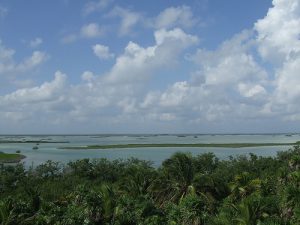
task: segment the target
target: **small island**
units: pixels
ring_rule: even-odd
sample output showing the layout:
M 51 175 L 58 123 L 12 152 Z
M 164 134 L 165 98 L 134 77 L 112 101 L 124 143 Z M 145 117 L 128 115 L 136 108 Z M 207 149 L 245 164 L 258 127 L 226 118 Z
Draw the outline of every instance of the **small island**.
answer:
M 23 159 L 27 157 L 21 154 L 15 153 L 12 154 L 8 153 L 0 152 L 0 163 L 17 163 L 21 161 Z
M 72 146 L 60 147 L 59 149 L 79 150 L 92 149 L 111 149 L 130 148 L 151 148 L 156 147 L 160 148 L 171 147 L 188 147 L 192 148 L 203 147 L 211 148 L 209 147 L 230 148 L 239 148 L 252 147 L 285 146 L 291 146 L 300 144 L 299 140 L 298 142 L 292 143 L 164 143 L 158 143 L 160 144 L 153 143 L 149 143 L 129 144 L 125 144 L 103 145 L 99 145 L 77 146 Z

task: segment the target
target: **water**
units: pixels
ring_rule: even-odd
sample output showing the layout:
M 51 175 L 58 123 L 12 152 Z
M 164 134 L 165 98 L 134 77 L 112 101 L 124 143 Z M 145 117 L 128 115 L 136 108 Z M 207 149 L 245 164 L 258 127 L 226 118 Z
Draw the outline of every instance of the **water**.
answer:
M 229 135 L 165 135 L 107 135 L 61 136 L 0 136 L 0 142 L 4 140 L 19 141 L 38 141 L 40 140 L 62 142 L 69 142 L 67 143 L 40 143 L 38 151 L 32 149 L 35 143 L 0 143 L 0 151 L 8 153 L 14 153 L 18 150 L 27 157 L 22 161 L 27 166 L 36 166 L 48 160 L 58 161 L 64 163 L 74 160 L 85 158 L 106 158 L 111 160 L 118 159 L 126 159 L 132 157 L 152 161 L 155 166 L 159 166 L 164 160 L 168 158 L 177 151 L 190 152 L 194 155 L 211 152 L 221 159 L 227 159 L 229 156 L 244 155 L 251 153 L 261 156 L 274 156 L 280 151 L 289 149 L 291 146 L 256 147 L 244 148 L 200 148 L 175 147 L 167 148 L 151 148 L 115 149 L 83 150 L 69 150 L 59 149 L 60 147 L 75 146 L 98 145 L 149 143 L 293 143 L 300 140 L 300 134 L 287 135 L 283 134 Z

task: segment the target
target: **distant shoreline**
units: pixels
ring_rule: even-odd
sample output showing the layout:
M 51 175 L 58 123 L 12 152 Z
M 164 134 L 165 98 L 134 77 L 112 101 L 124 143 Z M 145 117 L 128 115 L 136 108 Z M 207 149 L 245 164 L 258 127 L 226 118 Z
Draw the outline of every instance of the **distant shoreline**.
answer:
M 7 136 L 13 137 L 13 136 L 17 137 L 22 136 L 33 136 L 37 137 L 38 136 L 42 137 L 49 136 L 179 136 L 192 136 L 196 135 L 200 136 L 211 135 L 218 135 L 222 136 L 231 135 L 289 135 L 300 135 L 300 132 L 279 132 L 277 133 L 96 133 L 76 134 L 70 134 L 66 133 L 66 134 L 61 133 L 55 134 L 0 134 L 0 137 Z
M 293 143 L 207 143 L 185 144 L 169 143 L 163 144 L 127 144 L 105 145 L 97 145 L 79 146 L 75 146 L 61 147 L 58 149 L 78 150 L 99 149 L 108 149 L 129 148 L 145 148 L 158 147 L 162 148 L 169 147 L 189 147 L 193 148 L 200 147 L 206 147 L 210 148 L 210 147 L 231 148 L 239 148 L 252 147 L 281 146 L 288 146 L 299 145 L 300 143 L 300 142 L 297 142 Z

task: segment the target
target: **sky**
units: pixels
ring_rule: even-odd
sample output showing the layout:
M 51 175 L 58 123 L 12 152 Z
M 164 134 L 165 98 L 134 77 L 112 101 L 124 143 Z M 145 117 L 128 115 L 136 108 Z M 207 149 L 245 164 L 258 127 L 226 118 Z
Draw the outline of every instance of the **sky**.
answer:
M 12 0 L 0 0 L 0 134 L 58 134 L 119 133 L 263 133 L 300 132 L 300 0 L 254 0 L 250 1 L 230 0 L 174 0 L 152 1 L 130 0 L 100 0 L 82 1 L 60 0 L 45 1 L 35 0 L 22 1 Z

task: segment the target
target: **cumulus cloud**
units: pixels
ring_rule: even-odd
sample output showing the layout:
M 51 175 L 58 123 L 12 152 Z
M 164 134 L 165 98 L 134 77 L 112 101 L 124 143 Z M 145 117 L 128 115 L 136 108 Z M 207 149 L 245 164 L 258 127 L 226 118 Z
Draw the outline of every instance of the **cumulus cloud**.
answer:
M 188 58 L 199 67 L 191 75 L 189 80 L 175 82 L 165 90 L 151 92 L 146 95 L 140 106 L 143 112 L 148 112 L 152 119 L 160 119 L 159 115 L 171 115 L 170 119 L 204 123 L 208 121 L 244 121 L 252 120 L 259 121 L 265 118 L 287 120 L 300 120 L 300 110 L 298 102 L 300 98 L 300 82 L 299 78 L 300 64 L 300 28 L 299 24 L 300 18 L 299 1 L 295 0 L 284 1 L 280 0 L 273 0 L 273 6 L 265 17 L 255 23 L 253 31 L 244 31 L 221 44 L 219 48 L 215 50 L 198 49 L 196 53 Z M 273 70 L 264 67 L 260 57 L 264 60 L 270 62 L 274 65 Z M 260 55 L 255 55 L 257 50 Z M 157 38 L 158 43 L 161 38 Z
M 31 103 L 37 103 L 52 100 L 56 97 L 60 95 L 63 88 L 65 84 L 66 79 L 66 75 L 59 71 L 55 72 L 55 77 L 53 81 L 44 83 L 40 86 L 29 88 L 20 89 L 14 92 L 0 97 L 0 104 L 3 105 L 25 104 L 24 105 Z
M 266 90 L 268 74 L 255 60 L 251 53 L 253 36 L 251 32 L 245 31 L 235 36 L 231 40 L 225 41 L 216 51 L 210 51 L 203 49 L 199 49 L 191 59 L 198 66 L 198 70 L 192 74 L 190 80 L 176 82 L 164 91 L 151 93 L 147 94 L 141 105 L 142 108 L 152 111 L 154 110 L 156 114 L 172 113 L 172 120 L 180 120 L 197 122 L 221 120 L 225 118 L 243 118 L 250 116 L 259 115 L 262 108 L 267 101 L 269 96 Z M 247 107 L 248 113 L 243 115 L 243 111 Z
M 187 34 L 178 28 L 168 31 L 164 29 L 156 31 L 154 34 L 155 38 L 155 45 L 151 46 L 145 48 L 133 42 L 129 42 L 125 49 L 124 53 L 116 58 L 116 62 L 109 73 L 106 77 L 107 81 L 115 83 L 124 82 L 137 82 L 142 81 L 148 78 L 148 76 L 158 69 L 164 67 L 174 65 L 181 53 L 187 48 L 198 43 L 198 38 L 195 36 Z
M 264 108 L 264 112 L 268 115 L 281 115 L 282 118 L 289 120 L 300 120 L 300 109 L 297 103 L 300 97 L 299 89 L 300 85 L 299 73 L 300 69 L 299 65 L 300 61 L 300 4 L 298 0 L 273 0 L 273 7 L 270 8 L 266 16 L 255 24 L 255 29 L 258 35 L 257 37 L 258 49 L 264 60 L 273 63 L 275 73 L 273 82 L 274 88 L 270 101 Z
M 47 127 L 57 123 L 60 127 L 68 116 L 66 112 L 70 111 L 72 106 L 65 99 L 64 93 L 68 91 L 66 84 L 66 75 L 59 71 L 56 71 L 53 81 L 45 82 L 38 86 L 34 86 L 27 88 L 22 88 L 6 95 L 0 96 L 0 113 L 1 117 L 0 124 L 5 126 L 5 130 L 1 131 L 8 132 L 12 128 L 11 125 L 16 123 L 18 130 L 25 126 L 24 130 L 29 130 L 35 126 L 40 129 L 41 124 L 47 124 Z
M 124 51 L 124 53 L 118 56 L 115 64 L 108 73 L 100 76 L 95 75 L 93 72 L 87 70 L 81 76 L 83 83 L 71 86 L 66 84 L 66 76 L 60 72 L 57 72 L 53 81 L 45 83 L 37 87 L 23 88 L 1 97 L 0 101 L 2 105 L 6 104 L 5 110 L 6 116 L 18 118 L 18 114 L 7 113 L 14 111 L 12 105 L 21 104 L 24 112 L 30 111 L 31 115 L 35 115 L 41 109 L 53 116 L 62 117 L 67 121 L 89 121 L 91 117 L 98 121 L 114 123 L 118 123 L 123 120 L 127 121 L 133 118 L 138 118 L 143 110 L 140 104 L 143 99 L 143 95 L 148 92 L 144 87 L 148 78 L 155 75 L 155 71 L 167 67 L 164 65 L 176 62 L 183 52 L 193 45 L 197 44 L 198 40 L 197 37 L 187 34 L 180 29 L 166 30 L 162 29 L 155 32 L 154 36 L 155 42 L 154 46 L 143 47 L 133 42 L 129 42 Z M 170 113 L 164 113 L 161 115 L 151 112 L 145 116 L 156 118 L 162 121 L 169 121 L 176 117 Z M 61 110 L 67 110 L 60 115 Z
M 267 73 L 259 65 L 255 60 L 253 56 L 250 51 L 251 47 L 251 32 L 244 31 L 240 34 L 235 36 L 230 40 L 223 43 L 217 51 L 209 51 L 202 49 L 198 50 L 196 54 L 193 59 L 195 63 L 201 66 L 200 72 L 205 76 L 205 83 L 208 85 L 221 85 L 221 87 L 227 88 L 227 85 L 235 84 L 240 81 L 257 82 L 258 79 L 262 80 L 267 78 Z
M 283 103 L 289 102 L 296 103 L 300 98 L 300 78 L 299 74 L 300 68 L 300 57 L 296 59 L 286 62 L 283 67 L 279 70 L 278 69 L 276 83 L 277 88 L 276 93 L 277 93 L 278 101 L 282 102 Z
M 300 120 L 300 109 L 299 105 L 300 93 L 300 80 L 299 76 L 300 62 L 300 57 L 296 59 L 289 60 L 283 64 L 282 68 L 278 69 L 276 72 L 276 78 L 274 82 L 275 86 L 271 101 L 265 106 L 264 110 L 267 115 L 281 115 L 281 117 L 287 120 Z
M 278 64 L 291 57 L 295 54 L 300 51 L 300 4 L 298 0 L 273 0 L 273 7 L 269 9 L 268 13 L 263 19 L 259 20 L 255 24 L 255 29 L 258 33 L 257 40 L 259 44 L 258 50 L 263 58 L 268 61 Z
M 156 108 L 156 113 L 173 113 L 174 118 L 183 118 L 201 122 L 219 120 L 246 120 L 252 118 L 261 119 L 266 117 L 273 118 L 279 118 L 287 120 L 299 120 L 300 109 L 297 103 L 300 97 L 299 87 L 300 56 L 299 23 L 300 19 L 299 2 L 295 0 L 284 1 L 274 0 L 273 5 L 266 17 L 258 21 L 254 26 L 257 36 L 250 31 L 245 31 L 224 42 L 216 51 L 210 51 L 200 48 L 191 60 L 200 67 L 193 73 L 190 80 L 177 82 L 158 94 L 149 93 L 145 98 L 142 107 Z M 260 59 L 253 53 L 257 50 L 264 60 L 274 63 L 274 70 L 267 70 L 259 63 Z M 185 109 L 189 109 L 188 113 Z
M 167 29 L 177 27 L 190 28 L 197 24 L 198 21 L 194 16 L 190 7 L 188 6 L 183 5 L 183 6 L 174 7 L 170 7 L 164 10 L 155 18 L 150 22 L 156 29 L 167 28 Z
M 98 44 L 97 44 L 92 47 L 92 48 L 95 55 L 100 59 L 101 59 L 105 60 L 110 59 L 114 57 L 114 54 L 110 52 L 110 51 L 109 47 L 104 45 Z
M 132 121 L 136 124 L 188 124 L 197 130 L 197 125 L 225 124 L 226 128 L 232 124 L 239 124 L 240 128 L 245 124 L 266 119 L 280 121 L 285 120 L 300 121 L 300 108 L 298 103 L 300 98 L 300 79 L 299 74 L 300 68 L 299 29 L 299 0 L 274 0 L 273 5 L 266 16 L 253 25 L 253 29 L 242 31 L 222 43 L 215 49 L 196 48 L 199 42 L 199 38 L 182 30 L 191 27 L 197 23 L 189 7 L 185 6 L 167 8 L 152 23 L 152 27 L 160 28 L 154 31 L 154 43 L 146 46 L 130 40 L 121 54 L 115 56 L 115 64 L 105 73 L 97 75 L 91 71 L 87 70 L 81 74 L 82 83 L 75 85 L 67 85 L 65 75 L 58 72 L 54 80 L 36 87 L 24 88 L 0 97 L 0 106 L 0 113 L 3 118 L 12 118 L 16 120 L 22 118 L 21 112 L 11 106 L 19 104 L 24 112 L 30 112 L 31 117 L 41 109 L 62 121 L 72 121 L 93 124 L 107 124 L 111 126 Z M 19 63 L 15 63 L 14 57 L 15 51 L 0 45 L 0 71 L 8 71 L 12 68 L 32 68 L 41 63 L 41 54 L 36 52 L 31 56 Z M 133 28 L 139 23 L 140 14 L 117 6 L 113 15 L 121 18 L 120 34 L 125 35 L 131 33 Z M 158 76 L 163 80 L 164 73 L 169 73 L 171 67 L 174 77 L 181 75 L 181 80 L 166 84 L 162 87 L 151 87 L 151 78 Z M 108 59 L 114 56 L 106 45 L 97 44 L 93 46 L 94 53 L 101 59 Z M 173 70 L 179 65 L 184 66 L 191 65 L 191 69 L 183 75 L 181 70 Z M 94 32 L 87 32 L 86 37 L 95 37 Z M 270 62 L 273 68 L 266 67 L 264 61 Z
M 85 83 L 71 87 L 63 103 L 71 106 L 68 112 L 68 120 L 76 121 L 77 122 L 82 121 L 89 123 L 91 118 L 94 118 L 94 124 L 100 121 L 102 122 L 111 124 L 119 116 L 126 112 L 129 113 L 131 107 L 125 105 L 131 103 L 137 90 L 136 86 L 132 84 L 111 84 L 106 82 L 101 76 L 97 76 L 89 71 L 85 71 L 82 75 L 82 79 L 84 79 Z M 131 108 L 135 107 L 133 104 Z

